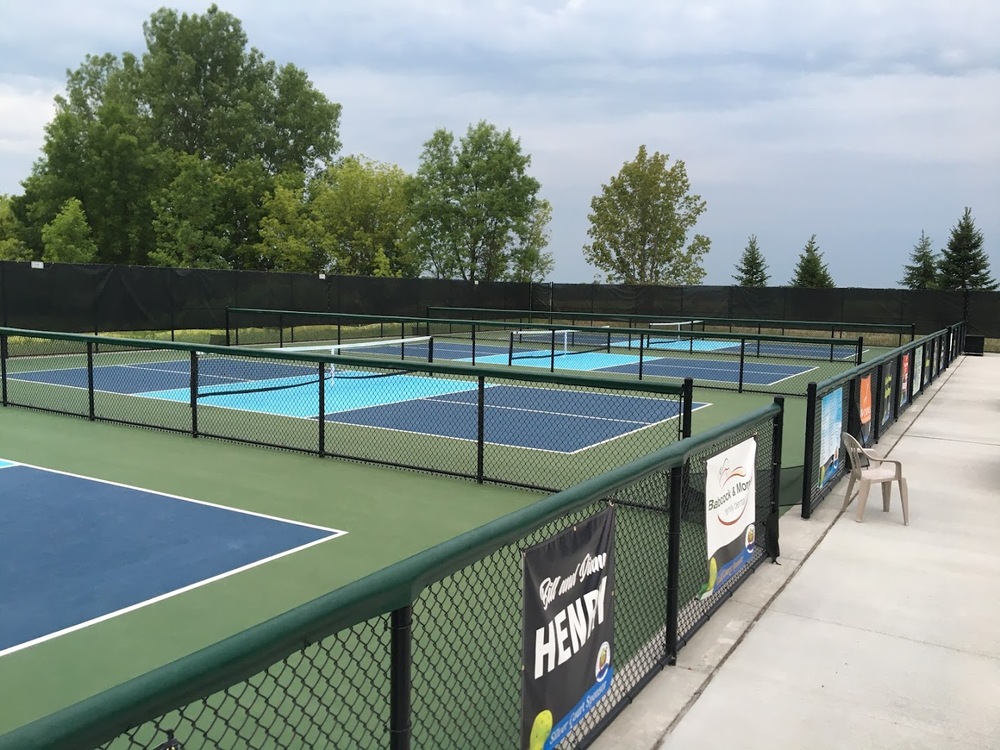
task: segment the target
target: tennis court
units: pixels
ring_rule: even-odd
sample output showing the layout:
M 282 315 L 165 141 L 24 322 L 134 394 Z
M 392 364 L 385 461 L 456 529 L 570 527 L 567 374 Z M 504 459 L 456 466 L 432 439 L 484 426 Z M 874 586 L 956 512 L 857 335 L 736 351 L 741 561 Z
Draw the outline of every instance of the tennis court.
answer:
M 315 420 L 321 416 L 325 422 L 470 441 L 477 440 L 479 392 L 475 381 L 388 372 L 383 369 L 324 371 L 321 379 L 317 369 L 302 363 L 220 357 L 202 359 L 195 374 L 200 404 L 223 409 Z M 494 445 L 571 454 L 677 418 L 680 409 L 677 401 L 630 395 L 494 384 L 484 389 L 484 442 Z M 189 358 L 128 364 L 93 365 L 92 374 L 95 391 L 185 403 L 191 400 L 192 371 Z M 91 375 L 85 366 L 26 371 L 10 377 L 15 380 L 86 390 Z M 705 403 L 695 403 L 692 408 L 703 408 Z

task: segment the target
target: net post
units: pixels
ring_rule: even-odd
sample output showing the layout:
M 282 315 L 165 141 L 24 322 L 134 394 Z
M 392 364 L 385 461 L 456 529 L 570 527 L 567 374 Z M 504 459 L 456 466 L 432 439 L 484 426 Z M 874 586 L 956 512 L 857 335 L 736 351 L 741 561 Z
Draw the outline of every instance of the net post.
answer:
M 817 395 L 817 385 L 814 381 L 807 384 L 805 430 L 801 518 L 808 519 L 811 515 L 811 494 L 813 479 L 812 473 L 813 467 L 813 456 L 815 439 Z
M 428 336 L 428 340 L 427 344 L 428 348 L 428 363 L 434 363 L 434 336 Z
M 508 366 L 512 366 L 514 358 L 514 341 L 516 333 L 515 331 L 511 330 L 508 337 L 509 338 L 508 345 Z
M 318 455 L 321 457 L 325 455 L 325 403 L 326 377 L 326 363 L 320 362 L 318 366 Z
M 0 383 L 2 383 L 2 405 L 5 407 L 9 405 L 8 400 L 8 380 L 7 376 L 8 356 L 8 333 L 0 333 Z
M 550 334 L 551 338 L 550 361 L 550 372 L 554 372 L 555 358 L 556 332 L 553 327 Z
M 683 488 L 683 466 L 675 466 L 670 469 L 669 477 L 668 506 L 668 538 L 667 543 L 668 561 L 666 591 L 666 614 L 664 651 L 667 665 L 675 665 L 677 660 L 679 600 L 680 547 L 681 541 L 681 512 Z
M 479 375 L 477 379 L 477 461 L 476 482 L 482 484 L 484 481 L 484 475 L 485 411 L 485 376 Z
M 197 351 L 193 349 L 190 353 L 190 397 L 191 419 L 191 432 L 193 439 L 198 437 L 197 399 L 198 385 L 198 364 Z
M 648 338 L 645 334 L 641 333 L 639 335 L 639 351 L 638 374 L 638 379 L 642 381 L 643 375 L 644 351 L 649 342 Z M 631 333 L 630 335 L 630 341 L 631 339 Z
M 684 379 L 682 387 L 682 404 L 681 435 L 682 439 L 691 437 L 692 433 L 693 395 L 693 378 L 688 377 Z
M 231 346 L 231 329 L 230 312 L 230 308 L 227 306 L 225 309 L 225 337 L 226 347 Z
M 94 341 L 88 341 L 86 348 L 87 365 L 88 387 L 88 417 L 90 421 L 94 421 L 95 417 L 94 377 L 94 365 L 93 361 Z
M 411 745 L 412 631 L 412 605 L 408 605 L 392 611 L 390 618 L 391 641 L 390 650 L 390 750 L 409 750 Z
M 283 314 L 279 312 L 278 315 L 279 341 L 279 348 L 284 348 L 284 321 Z
M 471 364 L 474 365 L 476 364 L 476 327 L 474 324 L 471 329 L 471 339 L 472 349 Z

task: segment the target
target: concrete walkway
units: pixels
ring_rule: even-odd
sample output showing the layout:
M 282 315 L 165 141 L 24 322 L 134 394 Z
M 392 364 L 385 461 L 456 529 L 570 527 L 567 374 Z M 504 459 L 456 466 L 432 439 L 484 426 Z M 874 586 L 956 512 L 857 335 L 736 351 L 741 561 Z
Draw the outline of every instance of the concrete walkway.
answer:
M 726 748 L 745 750 L 900 748 L 959 749 L 1000 748 L 1000 356 L 959 357 L 882 438 L 876 449 L 902 461 L 909 487 L 910 525 L 905 528 L 895 487 L 889 513 L 883 513 L 877 487 L 872 490 L 863 524 L 855 523 L 855 503 L 841 516 L 845 480 L 806 522 L 794 508 L 781 519 L 781 565 L 764 564 L 679 654 L 678 666 L 666 668 L 592 746 L 601 750 L 680 750 Z

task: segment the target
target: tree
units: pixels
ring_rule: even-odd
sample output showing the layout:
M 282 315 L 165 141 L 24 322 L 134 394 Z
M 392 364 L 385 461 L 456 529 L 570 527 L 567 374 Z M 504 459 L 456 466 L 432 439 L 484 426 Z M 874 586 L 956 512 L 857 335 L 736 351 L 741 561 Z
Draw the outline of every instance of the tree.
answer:
M 506 279 L 517 282 L 536 282 L 544 280 L 554 267 L 554 260 L 552 254 L 544 251 L 549 239 L 548 225 L 552 215 L 552 206 L 548 200 L 542 199 L 537 202 L 530 218 L 528 227 L 521 239 L 521 243 L 511 251 L 511 268 Z
M 938 270 L 938 281 L 940 288 L 965 291 L 980 290 L 995 291 L 999 285 L 991 276 L 989 269 L 989 257 L 983 248 L 984 238 L 982 233 L 975 225 L 970 208 L 966 207 L 962 217 L 952 229 L 947 246 L 942 252 Z
M 276 66 L 248 44 L 239 19 L 212 6 L 201 16 L 161 8 L 143 26 L 146 44 L 145 54 L 87 56 L 82 66 L 68 74 L 66 94 L 56 98 L 56 115 L 47 128 L 43 152 L 13 209 L 24 226 L 23 238 L 32 250 L 41 251 L 41 227 L 50 222 L 69 198 L 80 199 L 99 249 L 98 261 L 114 263 L 178 263 L 184 258 L 213 267 L 264 268 L 257 251 L 265 195 L 272 194 L 277 176 L 293 171 L 312 175 L 331 163 L 340 146 L 338 133 L 340 109 L 314 88 L 305 73 L 291 65 Z M 198 195 L 180 195 L 179 186 L 209 186 L 202 178 L 211 172 L 210 213 L 195 205 Z M 200 251 L 191 244 L 199 236 L 218 239 Z M 205 161 L 205 169 L 196 169 L 189 159 Z
M 739 286 L 750 287 L 765 287 L 770 277 L 767 272 L 768 266 L 758 246 L 756 235 L 751 235 L 736 268 L 737 274 L 733 276 Z
M 422 259 L 423 267 L 439 278 L 460 278 L 468 281 L 504 279 L 510 274 L 514 253 L 528 242 L 538 208 L 540 183 L 526 172 L 531 160 L 509 129 L 501 132 L 494 125 L 483 121 L 471 126 L 457 145 L 453 133 L 438 129 L 424 145 L 416 177 L 414 204 L 414 227 L 410 240 Z
M 816 242 L 816 235 L 812 235 L 799 257 L 790 285 L 794 287 L 823 288 L 831 288 L 836 287 L 829 273 L 826 265 L 822 260 L 822 255 Z
M 97 255 L 97 247 L 92 237 L 85 213 L 79 200 L 72 198 L 66 202 L 57 216 L 41 230 L 44 247 L 42 259 L 47 262 L 80 263 L 93 262 Z
M 690 184 L 683 161 L 677 160 L 668 168 L 669 156 L 655 152 L 650 156 L 642 145 L 633 161 L 625 163 L 621 169 L 591 202 L 589 237 L 593 240 L 582 249 L 588 262 L 606 273 L 609 281 L 630 284 L 666 284 L 691 285 L 700 283 L 705 274 L 701 259 L 710 249 L 710 239 L 696 233 L 688 244 L 688 235 L 707 206 L 700 196 L 690 193 Z
M 904 266 L 904 277 L 899 283 L 908 289 L 919 290 L 933 289 L 937 288 L 937 271 L 938 261 L 932 249 L 931 239 L 922 231 L 920 237 L 911 254 L 911 263 Z
M 13 202 L 10 196 L 0 193 L 0 260 L 11 260 L 20 261 L 33 259 L 33 255 L 21 238 L 21 228 L 20 223 L 13 210 Z

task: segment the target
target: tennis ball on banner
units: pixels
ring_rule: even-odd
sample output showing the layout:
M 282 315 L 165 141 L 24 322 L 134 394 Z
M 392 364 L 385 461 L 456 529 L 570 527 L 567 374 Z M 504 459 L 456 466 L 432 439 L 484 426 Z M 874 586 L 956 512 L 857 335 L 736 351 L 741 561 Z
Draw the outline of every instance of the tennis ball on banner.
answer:
M 714 590 L 715 584 L 717 579 L 718 567 L 716 559 L 713 556 L 709 561 L 709 577 L 707 589 L 710 592 Z
M 551 710 L 543 710 L 535 718 L 530 734 L 530 738 L 529 750 L 543 750 L 546 741 L 551 733 L 553 726 L 553 716 Z

